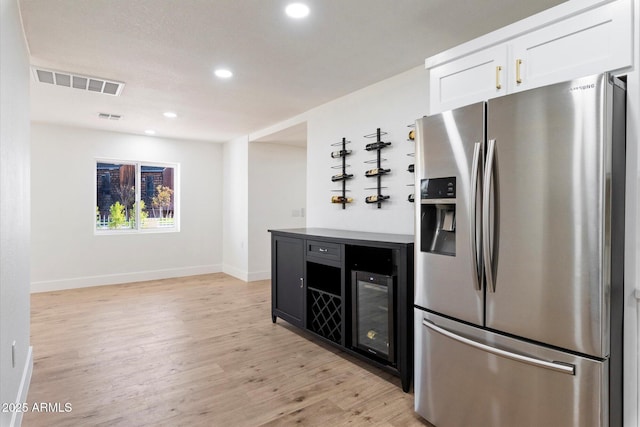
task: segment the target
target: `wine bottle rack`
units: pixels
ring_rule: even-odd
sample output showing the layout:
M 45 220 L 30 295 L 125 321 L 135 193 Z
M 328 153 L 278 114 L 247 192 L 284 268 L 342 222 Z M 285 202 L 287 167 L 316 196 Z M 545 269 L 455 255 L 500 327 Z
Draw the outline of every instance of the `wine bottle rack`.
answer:
M 341 343 L 341 339 L 342 319 L 341 315 L 342 309 L 342 301 L 341 297 L 312 287 L 308 287 L 310 299 L 310 329 L 314 332 L 336 343 Z
M 413 148 L 414 150 L 413 152 L 407 153 L 407 156 L 415 158 L 415 143 L 416 135 L 415 124 L 411 124 L 407 126 L 410 130 L 408 133 L 407 141 L 414 144 Z M 415 163 L 408 164 L 407 172 L 414 174 L 415 172 Z M 415 201 L 415 193 L 408 194 L 407 201 L 413 204 Z M 415 182 L 407 185 L 415 188 Z M 414 177 L 414 175 L 411 176 Z
M 375 163 L 377 168 L 369 170 L 365 173 L 365 177 L 374 178 L 377 180 L 377 186 L 374 188 L 377 190 L 377 194 L 373 196 L 368 196 L 365 200 L 366 203 L 373 203 L 377 204 L 377 208 L 380 209 L 383 202 L 389 199 L 389 195 L 382 195 L 382 189 L 383 189 L 381 180 L 382 176 L 390 172 L 392 170 L 382 168 L 381 163 L 386 160 L 381 157 L 381 150 L 391 145 L 391 142 L 385 142 L 381 140 L 382 136 L 386 135 L 386 132 L 382 132 L 378 127 L 375 133 L 363 136 L 366 138 L 376 138 L 376 141 L 365 146 L 365 151 L 376 151 L 376 159 L 367 161 L 365 163 Z M 373 199 L 376 201 L 369 201 Z
M 330 145 L 333 147 L 340 147 L 340 150 L 331 153 L 331 157 L 341 159 L 341 163 L 331 168 L 340 170 L 340 173 L 333 175 L 331 179 L 334 182 L 341 182 L 341 189 L 333 190 L 339 192 L 340 196 L 332 196 L 331 201 L 333 203 L 338 203 L 342 205 L 342 209 L 346 209 L 346 204 L 351 202 L 351 198 L 347 198 L 346 194 L 348 191 L 346 188 L 346 181 L 353 178 L 353 174 L 349 174 L 345 171 L 349 166 L 346 162 L 346 157 L 351 154 L 351 150 L 347 150 L 346 146 L 351 142 L 342 137 L 342 141 Z

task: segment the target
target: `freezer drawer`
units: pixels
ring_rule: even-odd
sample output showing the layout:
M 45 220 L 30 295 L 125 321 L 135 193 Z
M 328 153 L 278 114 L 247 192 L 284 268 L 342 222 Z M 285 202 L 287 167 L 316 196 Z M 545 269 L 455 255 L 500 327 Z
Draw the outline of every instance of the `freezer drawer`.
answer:
M 597 361 L 550 349 L 489 332 L 416 309 L 414 315 L 415 321 L 415 411 L 438 427 L 507 427 L 520 426 L 603 427 L 608 426 L 607 402 L 608 398 L 608 361 Z

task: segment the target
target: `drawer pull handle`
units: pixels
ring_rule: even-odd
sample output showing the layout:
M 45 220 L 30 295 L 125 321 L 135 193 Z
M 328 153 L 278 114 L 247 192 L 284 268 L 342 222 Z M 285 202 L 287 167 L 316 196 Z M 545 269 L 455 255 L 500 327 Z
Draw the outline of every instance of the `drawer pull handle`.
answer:
M 500 73 L 502 69 L 502 66 L 496 66 L 496 77 L 495 75 L 496 83 L 496 89 L 498 89 L 498 90 L 502 88 L 502 86 L 500 82 Z
M 459 342 L 494 355 L 539 367 L 570 375 L 575 375 L 575 366 L 573 365 L 556 362 L 552 362 L 504 350 L 484 344 L 456 334 L 435 324 L 427 319 L 423 319 L 423 325 L 428 328 L 442 335 Z
M 323 248 L 319 248 L 319 252 L 324 253 L 328 252 L 328 249 Z

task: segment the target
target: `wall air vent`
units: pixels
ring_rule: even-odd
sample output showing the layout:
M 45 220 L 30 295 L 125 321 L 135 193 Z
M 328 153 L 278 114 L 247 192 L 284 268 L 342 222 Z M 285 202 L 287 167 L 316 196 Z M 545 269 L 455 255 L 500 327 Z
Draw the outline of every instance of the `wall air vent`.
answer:
M 66 72 L 57 71 L 40 68 L 32 67 L 32 71 L 37 82 L 50 84 L 84 90 L 116 96 L 120 95 L 125 84 L 121 82 L 94 77 L 79 75 Z
M 115 120 L 119 120 L 123 117 L 120 115 L 105 113 L 98 113 L 98 117 L 102 119 Z

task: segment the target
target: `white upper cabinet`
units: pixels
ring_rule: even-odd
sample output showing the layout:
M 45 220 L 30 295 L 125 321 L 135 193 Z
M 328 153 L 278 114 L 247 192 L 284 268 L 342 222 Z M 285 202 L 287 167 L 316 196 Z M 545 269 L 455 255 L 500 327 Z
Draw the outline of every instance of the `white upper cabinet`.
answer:
M 449 110 L 457 107 L 474 103 L 478 101 L 493 98 L 507 93 L 507 44 L 502 44 L 461 58 L 455 61 L 449 62 L 430 70 L 430 106 L 439 106 L 436 112 Z
M 622 0 L 608 4 L 561 21 L 512 40 L 513 53 L 510 77 L 512 91 L 519 91 L 568 80 L 575 78 L 623 68 L 632 65 L 632 12 L 630 0 Z
M 428 59 L 426 63 L 429 72 L 430 96 L 429 114 L 433 114 L 506 94 L 542 86 L 592 74 L 623 69 L 633 64 L 633 28 L 631 0 L 606 1 L 571 1 Z

